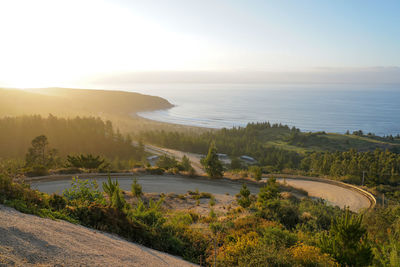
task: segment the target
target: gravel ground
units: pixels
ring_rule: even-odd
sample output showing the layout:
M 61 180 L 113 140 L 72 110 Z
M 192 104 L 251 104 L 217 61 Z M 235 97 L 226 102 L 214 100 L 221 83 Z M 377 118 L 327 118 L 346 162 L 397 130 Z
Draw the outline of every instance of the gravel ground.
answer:
M 63 221 L 55 221 L 21 213 L 11 208 L 0 205 L 0 266 L 114 266 L 155 266 L 159 267 L 166 266 L 196 266 L 179 258 L 132 243 L 112 235 L 73 224 Z

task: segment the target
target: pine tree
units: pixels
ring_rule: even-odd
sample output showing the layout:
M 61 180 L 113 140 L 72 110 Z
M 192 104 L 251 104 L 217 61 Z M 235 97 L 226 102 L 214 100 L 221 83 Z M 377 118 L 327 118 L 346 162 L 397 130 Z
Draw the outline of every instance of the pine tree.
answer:
M 362 223 L 363 216 L 352 215 L 347 207 L 344 215 L 332 222 L 331 228 L 328 234 L 323 235 L 320 241 L 321 251 L 333 256 L 338 262 L 344 266 L 368 266 L 371 264 L 373 256 L 371 248 L 366 238 L 366 230 Z
M 122 211 L 124 208 L 126 204 L 126 202 L 122 194 L 122 193 L 119 188 L 118 189 L 114 191 L 111 201 L 111 206 L 114 208 Z
M 136 177 L 133 181 L 131 188 L 132 193 L 134 197 L 141 197 L 142 195 L 142 186 L 138 183 Z
M 242 187 L 239 194 L 240 195 L 237 201 L 240 206 L 244 208 L 246 208 L 250 206 L 251 205 L 251 201 L 249 197 L 250 196 L 250 192 L 245 183 L 243 183 Z
M 212 143 L 209 148 L 209 150 L 206 158 L 201 159 L 201 163 L 205 169 L 206 172 L 210 177 L 215 178 L 219 178 L 223 177 L 223 167 L 221 162 L 218 157 L 217 152 L 217 150 L 214 143 Z
M 279 197 L 279 186 L 277 183 L 275 178 L 274 177 L 270 177 L 267 182 L 266 186 L 262 187 L 258 195 L 258 199 L 257 201 L 262 204 L 265 204 L 268 200 L 275 199 Z

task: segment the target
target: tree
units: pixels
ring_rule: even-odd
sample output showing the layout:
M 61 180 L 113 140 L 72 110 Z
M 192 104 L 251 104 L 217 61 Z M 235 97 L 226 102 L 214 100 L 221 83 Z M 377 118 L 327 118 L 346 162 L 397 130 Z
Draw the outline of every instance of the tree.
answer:
M 141 197 L 142 195 L 142 186 L 138 183 L 136 177 L 133 181 L 131 188 L 132 193 L 134 197 Z
M 31 167 L 34 166 L 43 166 L 48 168 L 52 167 L 55 163 L 55 160 L 56 150 L 52 149 L 49 149 L 49 143 L 47 137 L 44 135 L 40 135 L 33 139 L 31 143 L 32 146 L 28 149 L 28 153 L 26 155 L 26 165 Z
M 341 264 L 344 266 L 369 266 L 372 262 L 373 256 L 371 248 L 367 241 L 366 230 L 362 224 L 363 215 L 352 215 L 347 207 L 345 214 L 333 221 L 329 233 L 322 236 L 320 242 L 321 251 L 331 255 Z
M 267 181 L 267 183 L 265 186 L 261 188 L 259 193 L 258 195 L 258 199 L 257 201 L 262 204 L 265 204 L 268 200 L 275 199 L 279 197 L 279 186 L 277 183 L 275 178 L 274 177 L 270 177 Z
M 165 169 L 167 169 L 165 170 L 174 168 L 178 166 L 178 162 L 176 161 L 175 157 L 170 157 L 165 154 L 161 156 L 160 156 L 156 163 L 156 165 L 160 168 Z
M 191 167 L 192 168 L 190 160 L 185 154 L 182 159 L 182 160 L 181 164 L 184 171 L 190 171 Z
M 250 171 L 253 175 L 254 179 L 258 181 L 261 180 L 262 176 L 262 171 L 261 167 L 257 166 L 251 166 L 250 169 Z
M 246 208 L 250 206 L 251 205 L 251 201 L 249 197 L 250 196 L 250 192 L 245 183 L 243 183 L 242 187 L 239 194 L 240 195 L 237 201 L 238 204 L 244 208 Z
M 122 211 L 126 205 L 126 202 L 124 196 L 123 196 L 121 191 L 119 187 L 114 191 L 113 195 L 111 199 L 111 206 L 114 208 Z
M 213 178 L 219 178 L 223 177 L 223 167 L 221 161 L 218 159 L 217 150 L 214 143 L 212 143 L 209 148 L 208 154 L 205 158 L 201 159 L 201 163 L 205 170 L 208 175 L 209 176 Z

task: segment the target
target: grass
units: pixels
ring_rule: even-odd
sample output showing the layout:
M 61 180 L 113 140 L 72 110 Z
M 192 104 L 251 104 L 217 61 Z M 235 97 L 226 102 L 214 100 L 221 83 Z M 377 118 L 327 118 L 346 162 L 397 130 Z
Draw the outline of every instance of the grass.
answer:
M 395 148 L 400 149 L 400 140 L 395 139 L 394 141 L 390 141 L 381 137 L 374 137 L 339 134 L 335 133 L 301 133 L 305 140 L 302 144 L 296 143 L 292 143 L 289 141 L 290 135 L 283 130 L 277 129 L 272 129 L 276 132 L 272 134 L 267 133 L 261 136 L 266 145 L 278 147 L 285 150 L 294 151 L 298 153 L 302 153 L 317 151 L 346 151 L 350 149 L 355 149 L 359 151 L 365 151 L 374 150 L 378 148 L 385 149 L 393 149 Z M 280 136 L 276 131 L 280 130 Z

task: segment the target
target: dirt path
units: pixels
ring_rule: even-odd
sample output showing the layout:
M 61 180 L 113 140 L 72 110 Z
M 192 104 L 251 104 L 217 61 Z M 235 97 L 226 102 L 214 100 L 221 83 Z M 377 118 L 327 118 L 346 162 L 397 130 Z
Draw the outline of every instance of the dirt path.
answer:
M 55 221 L 21 213 L 13 209 L 0 205 L 0 266 L 114 266 L 161 266 L 196 266 L 179 258 L 129 242 L 115 236 L 90 229 L 63 221 Z

